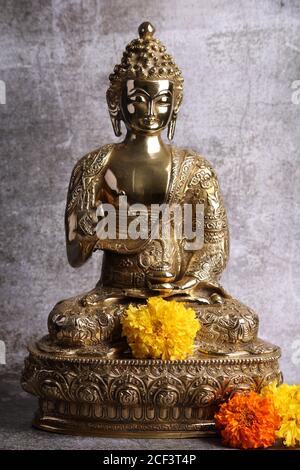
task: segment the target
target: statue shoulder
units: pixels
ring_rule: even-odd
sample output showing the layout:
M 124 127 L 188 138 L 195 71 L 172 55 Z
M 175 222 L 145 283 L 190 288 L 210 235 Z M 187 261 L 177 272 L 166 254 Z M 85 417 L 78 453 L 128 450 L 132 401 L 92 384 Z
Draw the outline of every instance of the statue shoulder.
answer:
M 198 174 L 198 178 L 204 178 L 208 180 L 217 180 L 217 176 L 214 168 L 211 162 L 205 157 L 194 150 L 190 149 L 177 149 L 177 152 L 182 152 L 183 156 L 183 163 L 186 167 L 188 165 L 191 169 L 190 175 L 193 177 Z
M 186 148 L 185 153 L 186 158 L 191 157 L 189 158 L 193 158 L 194 163 L 195 167 L 200 167 L 209 169 L 214 172 L 214 169 L 212 163 L 205 157 L 201 154 L 191 149 L 187 149 Z
M 107 144 L 92 151 L 81 158 L 76 164 L 73 169 L 70 180 L 67 198 L 67 203 L 66 210 L 67 214 L 71 213 L 75 206 L 79 204 L 84 198 L 85 193 L 93 182 L 97 181 L 102 173 L 107 161 L 113 147 L 113 144 Z
M 103 169 L 107 161 L 109 154 L 110 154 L 114 144 L 107 144 L 88 153 L 81 158 L 75 165 L 72 172 L 69 187 L 71 190 L 77 186 L 83 178 L 89 177 L 93 177 L 99 175 Z

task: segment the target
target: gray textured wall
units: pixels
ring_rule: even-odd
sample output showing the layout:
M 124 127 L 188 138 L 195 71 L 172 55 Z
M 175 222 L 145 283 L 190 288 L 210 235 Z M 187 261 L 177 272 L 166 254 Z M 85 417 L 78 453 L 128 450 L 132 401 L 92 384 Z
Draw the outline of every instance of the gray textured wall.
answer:
M 166 44 L 183 70 L 185 78 L 185 99 L 179 119 L 175 141 L 177 145 L 188 145 L 203 153 L 215 166 L 220 179 L 228 211 L 231 230 L 231 260 L 222 281 L 230 292 L 260 312 L 261 336 L 281 345 L 283 352 L 282 366 L 287 382 L 300 381 L 300 358 L 293 349 L 300 338 L 299 318 L 300 304 L 300 221 L 298 216 L 300 207 L 299 181 L 300 177 L 299 132 L 300 104 L 292 104 L 292 82 L 300 79 L 300 1 L 278 0 L 150 0 L 70 0 L 0 1 L 0 80 L 6 81 L 7 105 L 0 105 L 1 163 L 1 325 L 0 338 L 7 344 L 7 367 L 0 366 L 1 370 L 20 367 L 28 340 L 46 332 L 46 319 L 51 307 L 60 299 L 91 288 L 99 276 L 100 257 L 96 255 L 89 264 L 79 270 L 68 267 L 65 253 L 63 218 L 67 187 L 73 165 L 87 151 L 114 139 L 106 108 L 105 97 L 109 74 L 120 57 L 126 43 L 137 35 L 137 26 L 148 18 L 156 26 L 157 34 Z

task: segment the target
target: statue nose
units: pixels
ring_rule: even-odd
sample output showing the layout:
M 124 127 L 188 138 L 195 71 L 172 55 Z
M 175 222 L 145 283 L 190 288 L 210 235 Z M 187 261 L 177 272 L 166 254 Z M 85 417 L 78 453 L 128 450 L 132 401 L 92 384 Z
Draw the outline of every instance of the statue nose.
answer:
M 153 100 L 149 100 L 148 105 L 148 113 L 149 117 L 151 117 L 155 116 L 155 111 L 154 102 Z

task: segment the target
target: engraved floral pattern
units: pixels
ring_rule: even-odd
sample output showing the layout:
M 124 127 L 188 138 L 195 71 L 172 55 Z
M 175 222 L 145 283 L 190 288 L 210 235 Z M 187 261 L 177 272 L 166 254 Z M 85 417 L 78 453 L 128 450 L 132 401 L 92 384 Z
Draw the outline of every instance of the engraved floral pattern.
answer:
M 279 351 L 273 348 L 273 354 L 249 355 L 243 358 L 214 358 L 202 356 L 198 359 L 186 361 L 118 360 L 72 357 L 63 359 L 59 355 L 56 359 L 53 354 L 42 353 L 32 346 L 30 355 L 26 362 L 22 380 L 23 389 L 40 397 L 43 413 L 40 418 L 40 425 L 53 415 L 58 426 L 70 428 L 73 422 L 82 432 L 93 433 L 92 429 L 100 431 L 109 430 L 116 432 L 149 430 L 147 431 L 201 432 L 206 422 L 212 423 L 217 404 L 230 396 L 237 391 L 250 390 L 259 391 L 261 387 L 275 379 L 280 382 L 281 376 L 278 366 Z

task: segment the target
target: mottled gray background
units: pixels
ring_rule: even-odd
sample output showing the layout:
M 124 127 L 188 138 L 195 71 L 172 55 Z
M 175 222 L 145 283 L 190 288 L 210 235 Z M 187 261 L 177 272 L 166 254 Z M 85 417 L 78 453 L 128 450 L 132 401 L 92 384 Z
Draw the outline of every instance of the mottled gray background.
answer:
M 45 333 L 47 316 L 52 306 L 60 299 L 92 288 L 99 276 L 101 258 L 96 255 L 87 265 L 76 271 L 68 266 L 65 253 L 63 218 L 67 188 L 71 171 L 76 161 L 89 150 L 114 139 L 106 107 L 105 96 L 109 75 L 127 43 L 137 35 L 138 25 L 145 20 L 153 21 L 158 34 L 182 68 L 185 79 L 185 99 L 178 121 L 175 144 L 189 146 L 205 154 L 217 170 L 225 198 L 231 229 L 231 260 L 222 281 L 230 292 L 258 311 L 261 321 L 261 336 L 279 344 L 283 349 L 282 366 L 286 382 L 300 381 L 300 355 L 295 349 L 299 340 L 300 286 L 299 252 L 300 248 L 300 180 L 299 129 L 300 105 L 292 103 L 292 82 L 300 79 L 300 1 L 278 0 L 185 0 L 126 0 L 70 0 L 0 1 L 0 77 L 7 85 L 7 105 L 0 105 L 1 163 L 1 324 L 0 337 L 7 345 L 7 366 L 0 365 L 0 371 L 19 370 L 28 341 Z

